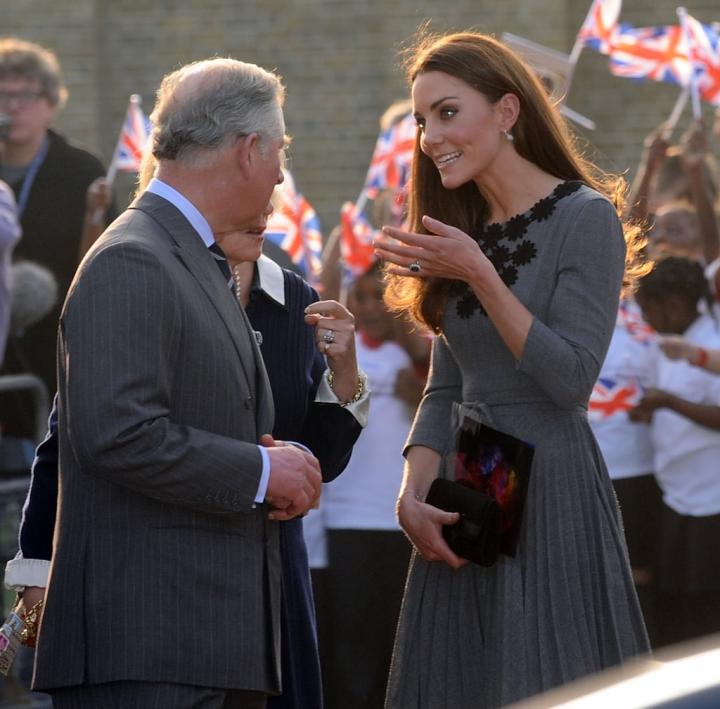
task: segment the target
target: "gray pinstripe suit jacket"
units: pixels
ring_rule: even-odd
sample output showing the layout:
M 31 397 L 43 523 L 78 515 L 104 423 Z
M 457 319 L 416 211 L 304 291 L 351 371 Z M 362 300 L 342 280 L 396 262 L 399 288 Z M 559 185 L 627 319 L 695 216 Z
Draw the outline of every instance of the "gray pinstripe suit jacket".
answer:
M 274 414 L 267 375 L 246 315 L 238 306 L 201 239 L 177 209 L 162 198 L 146 192 L 107 230 L 79 267 L 61 316 L 58 353 L 60 488 L 52 567 L 37 653 L 35 687 L 41 689 L 120 680 L 157 681 L 274 692 L 279 690 L 279 559 L 277 523 L 268 522 L 265 505 L 252 506 L 263 466 L 256 442 L 262 433 L 271 432 Z

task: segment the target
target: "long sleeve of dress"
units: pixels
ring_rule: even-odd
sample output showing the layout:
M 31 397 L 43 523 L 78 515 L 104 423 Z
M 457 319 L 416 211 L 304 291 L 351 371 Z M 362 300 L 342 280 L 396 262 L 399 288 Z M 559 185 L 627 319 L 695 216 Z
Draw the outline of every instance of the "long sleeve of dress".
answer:
M 617 315 L 617 309 L 624 268 L 625 244 L 621 225 L 612 205 L 599 197 L 586 203 L 562 245 L 554 289 L 545 321 L 534 318 L 518 368 L 532 378 L 560 408 L 567 408 L 586 405 L 608 348 Z

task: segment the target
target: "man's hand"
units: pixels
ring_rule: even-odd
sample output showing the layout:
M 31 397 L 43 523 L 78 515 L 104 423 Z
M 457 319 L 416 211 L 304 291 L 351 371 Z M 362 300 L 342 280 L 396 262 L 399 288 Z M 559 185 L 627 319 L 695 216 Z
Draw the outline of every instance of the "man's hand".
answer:
M 271 466 L 270 476 L 266 493 L 266 500 L 273 508 L 270 518 L 282 521 L 304 514 L 316 503 L 320 495 L 322 481 L 319 462 L 314 456 L 295 446 L 275 440 L 268 434 L 261 436 L 260 443 L 267 448 Z

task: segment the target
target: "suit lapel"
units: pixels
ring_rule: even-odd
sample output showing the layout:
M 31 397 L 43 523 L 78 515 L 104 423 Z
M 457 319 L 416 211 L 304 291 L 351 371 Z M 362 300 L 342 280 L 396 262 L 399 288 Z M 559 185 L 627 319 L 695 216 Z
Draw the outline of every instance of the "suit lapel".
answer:
M 139 209 L 154 219 L 168 234 L 177 247 L 177 254 L 187 269 L 194 277 L 222 319 L 237 351 L 242 371 L 252 396 L 256 396 L 256 370 L 261 370 L 266 382 L 267 377 L 250 323 L 221 274 L 212 255 L 205 246 L 201 238 L 180 211 L 165 199 L 151 193 L 145 192 L 130 205 L 130 209 Z

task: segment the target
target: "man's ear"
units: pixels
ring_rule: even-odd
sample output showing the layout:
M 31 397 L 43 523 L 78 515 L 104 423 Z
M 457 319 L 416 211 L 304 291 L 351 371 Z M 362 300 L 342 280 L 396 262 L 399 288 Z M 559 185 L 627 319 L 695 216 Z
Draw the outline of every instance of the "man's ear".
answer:
M 259 147 L 259 134 L 255 132 L 244 136 L 239 137 L 236 142 L 234 148 L 237 164 L 243 175 L 246 179 L 250 179 L 255 162 L 257 159 Z

